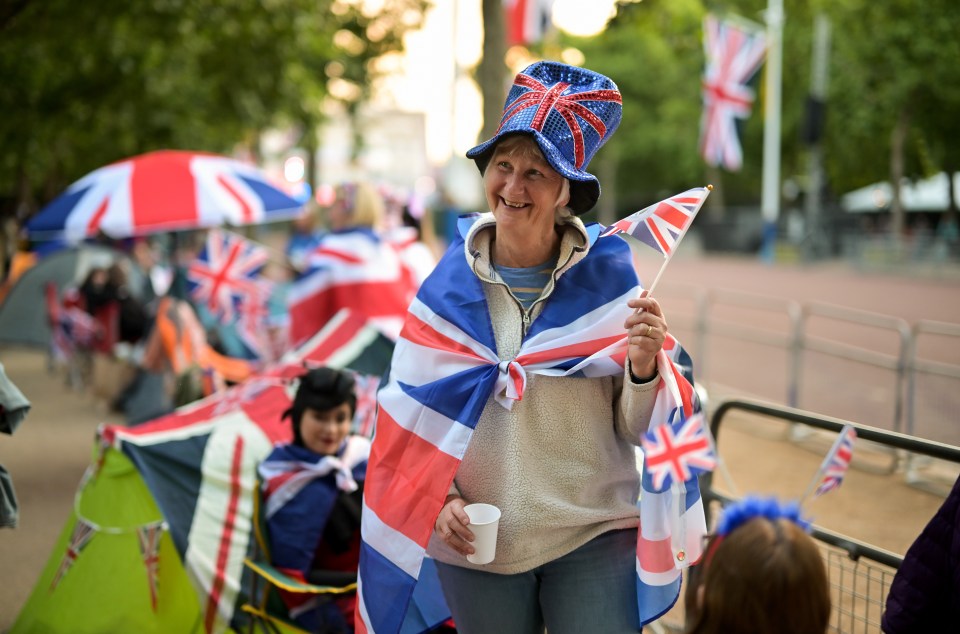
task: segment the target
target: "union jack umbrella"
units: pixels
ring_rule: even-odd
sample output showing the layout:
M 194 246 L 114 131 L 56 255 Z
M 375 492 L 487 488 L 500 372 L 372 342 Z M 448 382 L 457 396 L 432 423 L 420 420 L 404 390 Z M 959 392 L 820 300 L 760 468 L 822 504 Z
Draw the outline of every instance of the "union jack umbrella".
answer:
M 103 233 L 113 238 L 121 238 L 152 233 L 229 225 L 240 226 L 289 219 L 301 214 L 302 204 L 270 183 L 266 174 L 250 164 L 219 155 L 184 151 L 163 150 L 139 155 L 100 168 L 81 178 L 26 223 L 27 234 L 34 239 L 64 239 L 75 242 Z

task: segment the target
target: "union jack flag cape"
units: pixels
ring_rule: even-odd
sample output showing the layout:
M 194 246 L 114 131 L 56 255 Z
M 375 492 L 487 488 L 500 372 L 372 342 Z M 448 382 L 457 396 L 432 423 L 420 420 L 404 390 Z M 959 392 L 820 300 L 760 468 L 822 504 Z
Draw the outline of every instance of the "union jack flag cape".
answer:
M 701 124 L 700 153 L 709 165 L 722 166 L 731 171 L 737 171 L 742 167 L 743 156 L 737 129 L 737 120 L 749 118 L 755 94 L 748 84 L 762 63 L 765 55 L 766 43 L 762 31 L 747 29 L 734 22 L 722 21 L 711 15 L 706 15 L 704 23 L 704 48 L 707 60 L 703 81 L 703 93 L 704 107 Z
M 641 292 L 627 244 L 619 240 L 599 240 L 600 225 L 587 227 L 592 245 L 586 257 L 559 279 L 548 303 L 529 329 L 516 359 L 499 359 L 482 285 L 465 260 L 463 238 L 454 242 L 412 303 L 393 356 L 389 384 L 381 391 L 376 431 L 368 469 L 364 499 L 356 632 L 397 633 L 404 627 L 407 606 L 425 580 L 432 582 L 432 560 L 424 557 L 433 526 L 482 412 L 492 398 L 507 409 L 523 395 L 527 373 L 577 377 L 596 377 L 623 374 L 627 348 L 624 320 L 632 311 L 626 303 Z M 701 532 L 687 528 L 687 517 L 698 513 L 703 526 L 703 510 L 695 479 L 676 490 L 656 494 L 644 488 L 637 556 L 637 589 L 641 623 L 653 620 L 671 607 L 679 594 L 680 568 L 697 559 Z M 661 377 L 653 420 L 667 422 L 671 416 L 693 415 L 696 396 L 678 361 L 688 359 L 674 340 L 657 358 Z M 692 547 L 684 543 L 684 557 L 675 558 L 671 547 L 678 520 Z M 462 219 L 459 233 L 463 236 L 476 217 Z
M 308 572 L 339 490 L 354 492 L 365 476 L 369 451 L 369 440 L 358 436 L 349 436 L 338 456 L 320 456 L 306 448 L 291 444 L 278 445 L 258 467 L 263 487 L 266 516 L 270 539 L 270 556 L 273 564 L 287 571 Z
M 600 236 L 604 237 L 624 233 L 633 237 L 658 251 L 667 259 L 672 254 L 692 223 L 694 218 L 710 193 L 710 188 L 700 187 L 691 189 L 658 202 L 628 216 L 608 226 Z
M 412 273 L 403 263 L 395 248 L 370 230 L 358 228 L 327 234 L 308 258 L 308 270 L 291 285 L 288 294 L 290 318 L 290 340 L 294 345 L 298 345 L 319 331 L 340 309 L 347 308 L 368 320 L 390 338 L 395 340 L 400 331 L 407 306 L 416 293 L 417 287 Z
M 818 477 L 822 478 L 815 492 L 815 496 L 819 496 L 840 486 L 851 463 L 854 443 L 857 437 L 855 428 L 849 425 L 845 425 L 824 460 L 818 472 Z

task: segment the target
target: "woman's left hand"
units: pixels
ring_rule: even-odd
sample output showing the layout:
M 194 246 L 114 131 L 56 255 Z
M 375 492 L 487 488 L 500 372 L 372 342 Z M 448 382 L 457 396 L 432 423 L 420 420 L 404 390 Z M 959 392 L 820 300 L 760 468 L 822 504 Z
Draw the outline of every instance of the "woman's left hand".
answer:
M 647 291 L 643 291 L 640 298 L 628 300 L 628 306 L 636 310 L 625 321 L 624 326 L 628 333 L 628 357 L 630 361 L 632 374 L 640 378 L 652 377 L 657 372 L 656 357 L 663 345 L 668 328 L 661 308 L 656 299 L 647 296 Z

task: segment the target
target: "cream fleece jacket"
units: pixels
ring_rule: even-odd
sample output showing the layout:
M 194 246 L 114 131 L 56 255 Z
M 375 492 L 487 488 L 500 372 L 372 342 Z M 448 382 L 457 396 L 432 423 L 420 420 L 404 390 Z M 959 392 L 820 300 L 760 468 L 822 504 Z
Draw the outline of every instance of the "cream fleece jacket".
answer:
M 649 424 L 660 376 L 644 384 L 632 383 L 626 370 L 624 375 L 598 378 L 565 378 L 529 374 L 523 398 L 508 411 L 491 398 L 484 409 L 453 484 L 466 503 L 487 502 L 502 509 L 495 561 L 483 566 L 473 565 L 433 534 L 427 554 L 445 563 L 502 574 L 522 573 L 567 554 L 606 531 L 635 527 L 640 523 L 637 502 L 640 487 L 634 448 Z M 523 310 L 491 267 L 490 251 L 496 228 L 492 214 L 486 214 L 473 225 L 465 241 L 465 255 L 484 286 L 500 358 L 513 358 L 519 351 L 524 331 Z M 580 219 L 572 216 L 562 226 L 561 248 L 554 280 L 582 260 L 589 248 L 586 231 Z M 539 314 L 555 283 L 551 281 L 531 311 L 531 321 Z

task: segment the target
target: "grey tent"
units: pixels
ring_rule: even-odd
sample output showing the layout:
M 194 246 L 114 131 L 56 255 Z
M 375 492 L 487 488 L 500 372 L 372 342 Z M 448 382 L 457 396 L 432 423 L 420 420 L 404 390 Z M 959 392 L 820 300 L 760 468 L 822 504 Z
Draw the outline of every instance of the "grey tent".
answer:
M 129 261 L 129 283 L 131 294 L 139 300 L 147 286 L 145 274 L 123 251 L 101 245 L 81 245 L 59 251 L 42 258 L 22 275 L 10 290 L 0 307 L 0 343 L 8 343 L 35 346 L 49 346 L 50 333 L 45 304 L 45 288 L 48 282 L 54 282 L 60 292 L 66 287 L 73 285 L 79 287 L 90 270 L 95 267 L 107 267 L 121 259 Z

